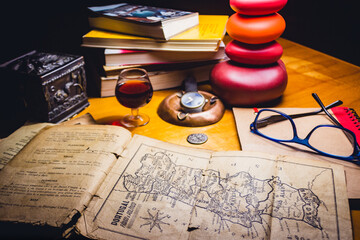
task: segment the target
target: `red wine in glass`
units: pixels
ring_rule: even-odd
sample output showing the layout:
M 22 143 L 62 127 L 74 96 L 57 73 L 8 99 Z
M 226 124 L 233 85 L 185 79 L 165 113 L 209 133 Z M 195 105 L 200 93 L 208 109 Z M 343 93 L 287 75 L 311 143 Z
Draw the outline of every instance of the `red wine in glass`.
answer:
M 124 70 L 120 73 L 115 89 L 115 95 L 119 103 L 126 107 L 131 108 L 131 115 L 127 115 L 120 120 L 120 123 L 126 127 L 135 127 L 142 126 L 148 123 L 150 119 L 147 115 L 143 114 L 139 114 L 139 108 L 144 106 L 149 103 L 152 97 L 153 93 L 153 89 L 148 75 L 145 69 L 137 68 L 129 68 Z
M 140 80 L 135 80 L 131 81 L 123 82 L 119 84 L 117 84 L 115 92 L 116 97 L 120 104 L 121 104 L 126 107 L 131 108 L 138 108 L 143 106 L 150 102 L 151 98 L 152 98 L 153 90 L 151 85 L 149 82 Z

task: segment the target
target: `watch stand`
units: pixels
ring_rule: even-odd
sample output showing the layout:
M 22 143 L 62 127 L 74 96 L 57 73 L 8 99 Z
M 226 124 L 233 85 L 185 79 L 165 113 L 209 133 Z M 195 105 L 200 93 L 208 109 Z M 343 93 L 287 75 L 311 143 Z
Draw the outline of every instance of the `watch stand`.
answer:
M 181 94 L 175 93 L 166 97 L 160 104 L 157 112 L 161 119 L 172 124 L 182 126 L 193 127 L 197 127 L 204 126 L 216 123 L 223 117 L 225 110 L 224 104 L 214 95 L 210 93 L 203 91 L 197 91 L 200 93 L 207 99 L 207 101 L 204 106 L 203 111 L 194 113 L 185 113 L 182 108 L 180 101 Z

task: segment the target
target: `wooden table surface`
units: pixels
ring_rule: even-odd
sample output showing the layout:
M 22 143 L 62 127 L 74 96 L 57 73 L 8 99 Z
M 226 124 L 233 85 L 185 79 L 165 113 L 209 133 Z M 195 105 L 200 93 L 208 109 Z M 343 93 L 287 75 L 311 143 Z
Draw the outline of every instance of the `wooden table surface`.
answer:
M 353 108 L 360 114 L 360 67 L 348 63 L 282 38 L 278 39 L 284 50 L 282 58 L 286 66 L 288 74 L 288 85 L 281 99 L 268 107 L 319 107 L 311 95 L 313 92 L 317 93 L 326 106 L 336 100 L 342 100 L 345 106 Z M 226 109 L 223 118 L 217 123 L 209 126 L 192 128 L 173 125 L 162 120 L 157 114 L 157 109 L 160 103 L 166 96 L 179 90 L 179 89 L 155 91 L 151 102 L 139 110 L 150 116 L 150 122 L 145 126 L 129 130 L 134 134 L 138 134 L 181 145 L 214 150 L 218 151 L 229 150 L 241 150 L 241 146 L 238 138 L 234 119 L 231 108 Z M 106 98 L 89 98 L 90 106 L 78 114 L 78 117 L 86 113 L 90 113 L 98 123 L 107 123 L 119 119 L 124 115 L 129 113 L 130 110 L 120 105 L 114 96 Z M 199 145 L 192 145 L 187 142 L 186 137 L 192 133 L 205 133 L 209 139 L 205 144 Z M 355 239 L 360 239 L 360 211 L 352 210 L 353 225 L 354 235 Z M 202 90 L 212 91 L 210 85 L 205 84 L 198 87 Z

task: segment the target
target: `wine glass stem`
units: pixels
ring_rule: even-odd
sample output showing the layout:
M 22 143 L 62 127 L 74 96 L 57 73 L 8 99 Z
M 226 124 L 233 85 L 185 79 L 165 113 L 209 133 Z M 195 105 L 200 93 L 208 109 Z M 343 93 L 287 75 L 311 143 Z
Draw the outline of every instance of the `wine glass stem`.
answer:
M 131 111 L 131 115 L 132 115 L 134 119 L 138 118 L 139 112 L 139 108 L 132 108 Z

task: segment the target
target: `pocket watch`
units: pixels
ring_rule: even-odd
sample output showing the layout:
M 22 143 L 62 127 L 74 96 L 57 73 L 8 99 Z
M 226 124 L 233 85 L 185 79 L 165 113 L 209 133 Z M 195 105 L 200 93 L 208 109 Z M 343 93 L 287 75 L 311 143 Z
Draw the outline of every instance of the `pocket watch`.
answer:
M 182 95 L 180 97 L 180 104 L 184 113 L 195 113 L 202 112 L 203 108 L 208 100 L 200 93 L 197 90 L 197 84 L 196 79 L 192 76 L 188 76 L 184 81 L 184 91 Z
M 205 98 L 201 93 L 197 92 L 185 92 L 187 93 L 183 94 L 180 100 L 180 103 L 185 113 L 194 113 L 201 112 L 207 100 Z

